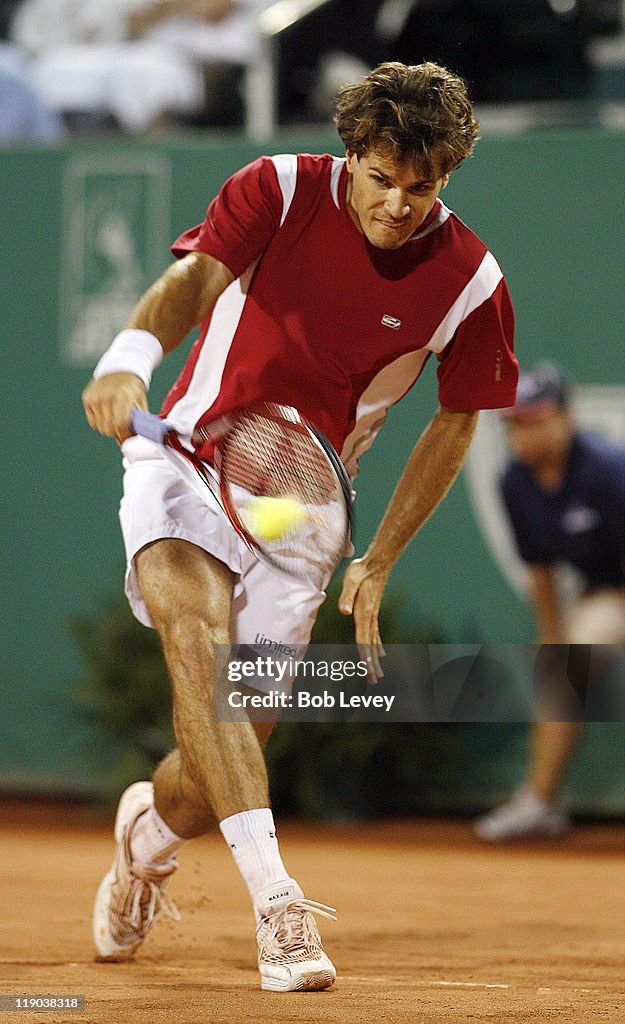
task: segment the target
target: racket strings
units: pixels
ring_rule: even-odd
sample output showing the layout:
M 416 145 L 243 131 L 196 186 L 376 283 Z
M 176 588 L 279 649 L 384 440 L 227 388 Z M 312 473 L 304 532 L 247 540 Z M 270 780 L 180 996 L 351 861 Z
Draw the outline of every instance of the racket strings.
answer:
M 311 435 L 285 423 L 280 423 L 261 417 L 250 416 L 229 434 L 223 454 L 222 474 L 226 471 L 229 482 L 245 488 L 253 494 L 271 497 L 292 497 L 308 505 L 323 505 L 339 498 L 337 481 L 329 467 L 325 456 Z
M 335 470 L 317 439 L 305 426 L 279 418 L 249 412 L 237 422 L 220 446 L 220 471 L 222 483 L 228 490 L 228 506 L 245 526 L 247 506 L 257 497 L 294 499 L 306 509 L 306 515 L 302 524 L 284 532 L 278 539 L 270 541 L 253 538 L 254 542 L 276 566 L 296 575 L 303 576 L 331 571 L 344 554 L 349 532 L 345 509 L 345 496 Z

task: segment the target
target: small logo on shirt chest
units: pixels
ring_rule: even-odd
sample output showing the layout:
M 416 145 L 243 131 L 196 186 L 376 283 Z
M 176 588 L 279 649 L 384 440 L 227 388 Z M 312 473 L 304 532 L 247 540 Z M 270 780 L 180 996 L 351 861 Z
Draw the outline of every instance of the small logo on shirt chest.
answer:
M 601 517 L 599 513 L 596 509 L 581 505 L 569 507 L 562 516 L 561 525 L 565 532 L 575 535 L 587 532 L 596 528 L 601 523 Z
M 381 319 L 382 325 L 389 327 L 397 331 L 401 326 L 401 320 L 389 314 L 384 314 Z

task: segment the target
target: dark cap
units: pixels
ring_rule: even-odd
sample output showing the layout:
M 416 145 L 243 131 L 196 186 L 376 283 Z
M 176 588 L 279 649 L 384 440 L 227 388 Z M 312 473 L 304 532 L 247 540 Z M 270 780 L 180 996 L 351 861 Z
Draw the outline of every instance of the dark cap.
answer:
M 521 373 L 518 383 L 515 406 L 501 411 L 503 416 L 510 419 L 538 420 L 546 417 L 556 411 L 567 407 L 569 396 L 569 384 L 564 374 L 556 365 L 549 362 L 541 362 Z

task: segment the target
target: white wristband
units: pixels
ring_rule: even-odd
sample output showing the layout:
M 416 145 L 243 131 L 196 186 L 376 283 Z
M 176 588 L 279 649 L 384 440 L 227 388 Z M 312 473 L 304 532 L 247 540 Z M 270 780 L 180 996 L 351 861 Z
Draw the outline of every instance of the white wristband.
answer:
M 126 372 L 134 374 L 142 380 L 146 388 L 149 388 L 153 371 L 162 361 L 164 354 L 162 347 L 156 337 L 148 331 L 139 329 L 125 329 L 118 334 L 109 348 L 100 359 L 93 373 L 93 377 L 97 380 L 106 375 L 114 373 Z

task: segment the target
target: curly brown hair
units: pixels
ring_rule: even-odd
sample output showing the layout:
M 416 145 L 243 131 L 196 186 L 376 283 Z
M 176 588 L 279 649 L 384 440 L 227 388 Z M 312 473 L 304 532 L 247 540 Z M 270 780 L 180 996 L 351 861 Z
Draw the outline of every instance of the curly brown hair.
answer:
M 345 147 L 359 157 L 374 150 L 401 164 L 409 160 L 429 174 L 444 175 L 456 168 L 470 155 L 478 138 L 478 122 L 474 115 L 465 82 L 451 71 L 432 62 L 409 66 L 399 62 L 384 62 L 358 82 L 344 87 L 339 94 L 335 123 Z

